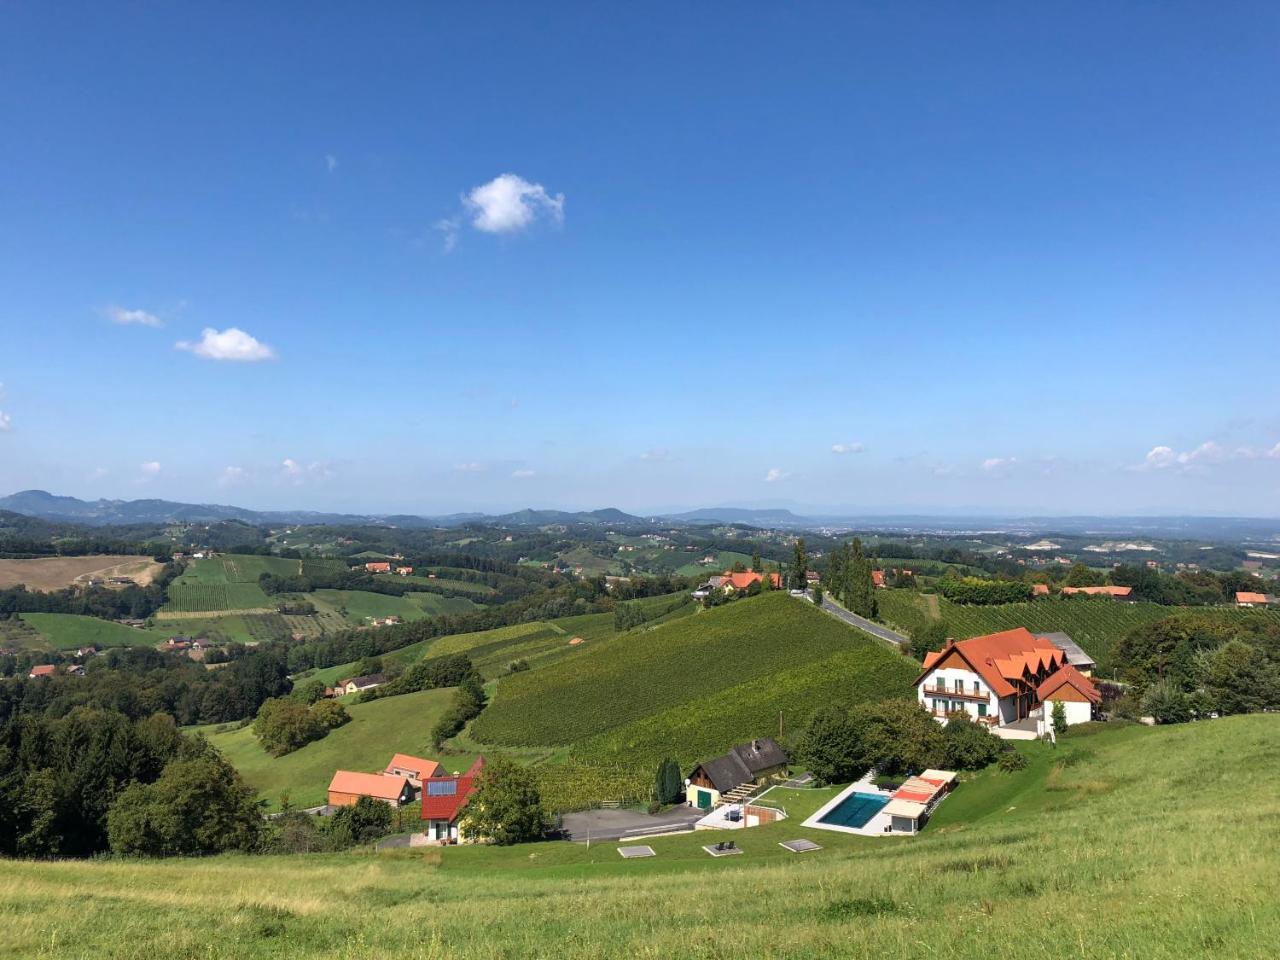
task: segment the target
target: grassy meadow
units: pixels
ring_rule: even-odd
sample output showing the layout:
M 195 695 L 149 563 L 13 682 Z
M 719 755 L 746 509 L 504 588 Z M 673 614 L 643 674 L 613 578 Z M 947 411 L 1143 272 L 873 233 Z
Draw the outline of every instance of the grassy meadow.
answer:
M 298 750 L 275 759 L 261 748 L 250 726 L 219 731 L 217 727 L 197 728 L 227 756 L 270 809 L 278 806 L 281 792 L 288 791 L 294 807 L 308 807 L 326 802 L 327 787 L 336 769 L 371 771 L 381 770 L 396 751 L 431 757 L 430 729 L 448 706 L 453 690 L 431 690 L 363 703 L 344 703 L 352 721 Z M 469 765 L 473 757 L 448 759 L 449 767 Z
M 140 629 L 93 617 L 72 614 L 50 613 L 20 613 L 21 620 L 36 631 L 49 647 L 60 650 L 73 649 L 83 646 L 152 646 L 175 634 L 178 630 L 167 631 L 161 628 L 151 629 Z
M 1280 930 L 1280 904 L 1272 894 L 1280 875 L 1280 792 L 1279 718 L 1259 715 L 1154 729 L 1121 725 L 1073 730 L 1056 749 L 1034 742 L 1023 747 L 1032 761 L 1020 774 L 985 772 L 962 782 L 922 835 L 911 838 L 860 838 L 802 828 L 799 820 L 830 794 L 825 790 L 777 795 L 792 819 L 733 835 L 745 855 L 713 860 L 699 849 L 717 833 L 650 839 L 656 858 L 625 862 L 613 842 L 409 850 L 292 857 L 229 856 L 197 861 L 11 862 L 0 876 L 6 953 L 15 957 L 165 960 L 194 957 L 459 958 L 697 958 L 927 957 L 948 960 L 1075 957 L 1168 960 L 1270 957 Z M 808 836 L 824 849 L 797 857 L 780 849 L 779 841 Z

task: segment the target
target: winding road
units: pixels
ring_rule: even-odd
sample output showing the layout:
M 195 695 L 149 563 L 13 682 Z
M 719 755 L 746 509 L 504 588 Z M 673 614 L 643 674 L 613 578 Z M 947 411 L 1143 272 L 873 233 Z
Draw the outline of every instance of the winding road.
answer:
M 909 644 L 909 638 L 893 631 L 882 625 L 852 613 L 834 602 L 824 595 L 822 607 L 828 613 L 858 629 L 901 649 Z

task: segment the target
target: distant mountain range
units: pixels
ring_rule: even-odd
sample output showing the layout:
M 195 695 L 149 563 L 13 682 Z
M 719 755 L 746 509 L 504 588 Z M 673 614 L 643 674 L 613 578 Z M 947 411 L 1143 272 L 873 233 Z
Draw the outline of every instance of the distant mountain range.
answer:
M 28 490 L 0 498 L 0 510 L 43 519 L 99 526 L 168 523 L 209 523 L 229 521 L 271 526 L 295 524 L 376 525 L 404 527 L 441 526 L 459 526 L 469 523 L 488 523 L 507 526 L 540 526 L 552 524 L 642 524 L 648 521 L 613 508 L 577 512 L 527 509 L 507 514 L 459 513 L 441 516 L 346 514 L 309 511 L 257 511 L 230 505 L 185 503 L 157 499 L 88 501 L 38 490 Z

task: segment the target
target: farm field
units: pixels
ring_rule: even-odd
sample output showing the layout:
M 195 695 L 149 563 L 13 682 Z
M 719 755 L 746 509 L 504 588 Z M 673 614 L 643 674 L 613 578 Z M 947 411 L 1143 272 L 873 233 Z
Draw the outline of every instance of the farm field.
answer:
M 695 559 L 677 567 L 674 571 L 679 576 L 708 576 L 721 573 L 732 568 L 735 563 L 741 563 L 750 568 L 752 558 L 750 554 L 731 551 L 722 550 L 696 554 Z M 710 564 L 703 564 L 699 562 L 704 555 L 714 554 L 717 562 Z
M 343 616 L 348 623 L 354 626 L 365 625 L 369 618 L 400 617 L 406 622 L 444 613 L 465 613 L 475 608 L 467 598 L 446 598 L 431 594 L 410 594 L 400 597 L 366 591 L 349 591 L 330 589 L 321 589 L 302 596 L 313 603 L 318 610 Z
M 292 805 L 305 808 L 326 802 L 327 788 L 335 769 L 379 772 L 396 751 L 430 757 L 430 729 L 450 703 L 453 690 L 442 688 L 362 703 L 344 704 L 352 718 L 349 723 L 330 732 L 326 737 L 282 757 L 272 758 L 262 749 L 249 726 L 219 732 L 216 727 L 195 728 L 221 750 L 270 809 L 278 808 L 281 793 L 288 790 Z M 474 757 L 448 758 L 451 770 L 457 764 L 469 765 Z
M 159 612 L 165 614 L 179 614 L 227 611 L 274 611 L 275 605 L 256 583 L 199 581 L 189 581 L 184 577 L 171 583 L 168 589 L 168 601 Z
M 415 574 L 402 577 L 394 574 L 394 579 L 398 582 L 402 582 L 425 588 L 445 589 L 480 597 L 492 596 L 496 591 L 486 584 L 448 578 L 447 576 L 428 577 Z
M 986 960 L 995 944 L 1022 944 L 1036 930 L 1031 956 L 1183 960 L 1188 957 L 1269 957 L 1280 934 L 1280 906 L 1271 891 L 1280 874 L 1280 835 L 1258 826 L 1280 818 L 1280 759 L 1274 749 L 1280 718 L 1258 715 L 1170 727 L 1119 726 L 1071 731 L 1056 749 L 1027 743 L 1028 768 L 1013 775 L 990 771 L 964 781 L 918 838 L 863 838 L 801 828 L 799 821 L 832 794 L 825 790 L 776 793 L 793 818 L 734 836 L 745 855 L 714 861 L 699 848 L 720 835 L 708 833 L 647 839 L 657 856 L 643 861 L 623 861 L 614 842 L 407 850 L 306 856 L 225 856 L 194 860 L 13 861 L 0 878 L 0 907 L 8 917 L 5 948 L 17 957 L 66 956 L 180 960 L 231 942 L 242 958 L 420 956 L 478 959 L 551 955 L 567 959 L 691 956 L 690 944 L 716 944 L 692 956 L 806 959 L 817 957 L 917 957 L 922 943 L 947 960 Z M 801 836 L 824 848 L 797 858 L 777 845 Z M 1223 816 L 1225 796 L 1249 796 L 1250 816 Z
M 50 647 L 57 649 L 75 649 L 82 646 L 153 646 L 174 634 L 155 629 L 140 629 L 97 618 L 70 614 L 48 613 L 25 613 L 20 615 L 21 619 L 38 633 Z
M 295 678 L 296 686 L 304 687 L 315 680 L 319 680 L 330 686 L 338 680 L 356 675 L 360 661 L 357 660 L 325 668 L 321 668 Z M 381 655 L 384 667 L 393 664 L 410 664 L 419 660 L 426 656 L 433 639 L 427 639 Z
M 840 666 L 877 673 L 878 696 L 908 695 L 916 667 L 908 660 L 807 604 L 779 592 L 743 600 L 641 633 L 620 635 L 583 645 L 582 651 L 556 669 L 536 670 L 504 678 L 493 701 L 473 725 L 472 734 L 482 742 L 517 746 L 572 745 L 674 710 L 686 718 L 676 738 L 665 749 L 680 753 L 688 736 L 699 744 L 689 750 L 722 749 L 752 736 L 776 732 L 776 714 L 764 729 L 758 729 L 757 705 L 749 695 L 771 688 L 767 678 L 842 654 L 857 655 Z M 809 701 L 797 684 L 789 701 L 804 720 L 820 702 Z M 747 700 L 727 695 L 711 710 L 703 706 L 718 694 L 743 686 Z M 699 734 L 696 728 L 715 719 L 715 733 Z M 769 712 L 778 700 L 767 699 Z M 856 672 L 846 678 L 854 686 Z
M 92 574 L 105 578 L 111 576 L 131 576 L 140 585 L 148 585 L 162 566 L 149 557 L 141 557 L 134 555 L 99 555 L 93 556 L 39 558 L 35 559 L 0 559 L 0 590 L 22 584 L 30 590 L 51 591 L 65 588 L 85 579 Z
M 1280 622 L 1280 612 L 1241 610 L 1229 607 L 1172 607 L 1149 603 L 1122 603 L 1094 600 L 1068 600 L 1052 598 L 1022 603 L 986 606 L 957 604 L 940 597 L 929 597 L 913 591 L 889 589 L 876 591 L 881 620 L 909 632 L 930 619 L 928 606 L 936 600 L 939 619 L 946 623 L 956 638 L 961 639 L 1023 626 L 1034 632 L 1065 631 L 1098 662 L 1098 676 L 1109 676 L 1111 654 L 1117 642 L 1136 627 L 1179 613 L 1215 618 L 1239 619 L 1254 616 L 1268 617 Z

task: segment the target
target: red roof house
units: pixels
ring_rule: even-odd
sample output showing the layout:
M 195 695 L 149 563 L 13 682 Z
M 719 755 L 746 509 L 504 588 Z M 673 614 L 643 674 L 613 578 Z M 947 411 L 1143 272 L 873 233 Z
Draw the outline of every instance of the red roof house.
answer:
M 754 571 L 737 572 L 727 571 L 722 578 L 722 585 L 727 588 L 732 588 L 736 590 L 747 590 L 752 584 L 764 581 L 761 573 Z M 777 590 L 781 585 L 781 578 L 779 572 L 769 573 L 771 585 Z
M 365 567 L 366 571 L 373 573 L 387 573 L 391 572 L 391 563 L 385 562 L 366 562 Z
M 1237 591 L 1235 595 L 1235 601 L 1238 606 L 1249 607 L 1259 605 L 1265 605 L 1269 603 L 1270 599 L 1266 594 L 1248 591 Z
M 51 664 L 45 664 L 43 665 L 36 665 L 32 667 L 28 675 L 29 679 L 33 679 L 39 677 L 53 676 L 56 671 L 56 666 Z
M 1048 584 L 1041 583 L 1033 584 L 1033 596 L 1048 596 L 1050 593 L 1050 589 Z
M 875 587 L 885 587 L 886 583 L 885 578 L 885 571 L 873 569 L 871 572 L 872 582 Z
M 425 834 L 428 842 L 445 844 L 459 842 L 466 839 L 458 827 L 460 815 L 475 789 L 476 782 L 484 767 L 484 757 L 479 757 L 465 773 L 457 776 L 436 776 L 423 781 L 421 812 L 421 818 L 425 823 Z

